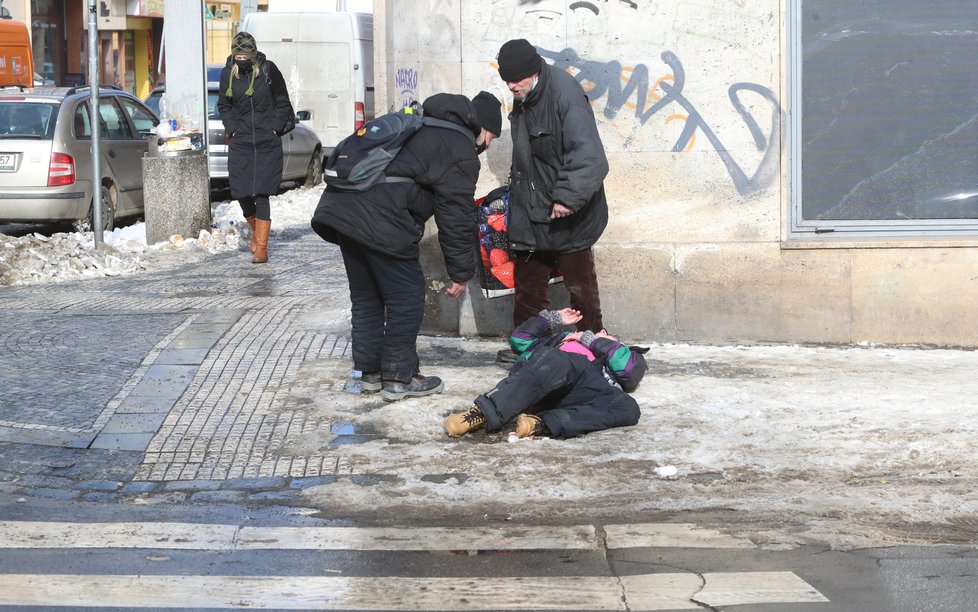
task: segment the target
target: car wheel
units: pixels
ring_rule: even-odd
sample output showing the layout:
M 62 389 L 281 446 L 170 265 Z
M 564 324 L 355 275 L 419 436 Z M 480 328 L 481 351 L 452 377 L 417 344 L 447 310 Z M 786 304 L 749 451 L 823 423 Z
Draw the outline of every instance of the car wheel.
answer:
M 313 187 L 321 183 L 323 179 L 323 158 L 320 149 L 317 148 L 314 152 L 309 164 L 305 180 L 304 186 L 309 187 Z
M 115 202 L 114 191 L 104 184 L 101 188 L 102 210 L 102 224 L 103 232 L 112 231 L 115 226 Z M 90 207 L 88 215 L 86 218 L 75 223 L 75 227 L 76 231 L 91 231 L 94 226 L 94 207 Z

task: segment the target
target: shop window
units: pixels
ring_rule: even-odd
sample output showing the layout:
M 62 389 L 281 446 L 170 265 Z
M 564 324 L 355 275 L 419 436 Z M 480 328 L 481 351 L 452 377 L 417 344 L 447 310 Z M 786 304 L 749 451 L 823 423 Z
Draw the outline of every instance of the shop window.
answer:
M 978 39 L 972 26 L 978 22 L 978 3 L 973 0 L 861 0 L 789 0 L 790 70 L 790 237 L 810 239 L 815 236 L 868 235 L 978 234 L 978 116 L 975 111 L 978 94 L 975 60 L 978 55 Z

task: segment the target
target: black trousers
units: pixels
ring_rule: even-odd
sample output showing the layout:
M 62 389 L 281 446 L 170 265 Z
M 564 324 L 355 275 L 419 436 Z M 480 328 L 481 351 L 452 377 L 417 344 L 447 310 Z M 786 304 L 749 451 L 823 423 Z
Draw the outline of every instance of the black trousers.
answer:
M 576 326 L 578 330 L 602 331 L 603 325 L 598 285 L 591 248 L 571 253 L 541 252 L 517 252 L 513 253 L 514 267 L 515 295 L 513 318 L 513 328 L 517 327 L 529 318 L 538 314 L 540 310 L 549 308 L 549 278 L 554 265 L 558 266 L 563 276 L 565 286 L 570 295 L 570 306 L 580 311 L 583 318 Z
M 553 347 L 541 347 L 533 350 L 532 356 L 515 372 L 499 382 L 493 390 L 476 398 L 475 403 L 486 417 L 487 431 L 497 431 L 522 412 L 539 415 L 550 432 L 557 437 L 568 438 L 599 430 L 636 424 L 640 416 L 640 409 L 635 399 L 618 387 L 611 385 L 604 375 L 602 365 L 597 361 L 588 361 L 585 356 L 566 352 Z
M 262 220 L 270 220 L 270 203 L 269 196 L 265 195 L 257 195 L 253 196 L 243 197 L 239 198 L 239 204 L 242 210 L 243 216 L 248 217 L 253 215 Z
M 355 369 L 368 373 L 381 372 L 383 379 L 407 383 L 420 371 L 416 344 L 424 313 L 425 280 L 420 261 L 397 259 L 367 248 L 346 236 L 337 235 L 348 278 L 352 308 L 352 350 Z

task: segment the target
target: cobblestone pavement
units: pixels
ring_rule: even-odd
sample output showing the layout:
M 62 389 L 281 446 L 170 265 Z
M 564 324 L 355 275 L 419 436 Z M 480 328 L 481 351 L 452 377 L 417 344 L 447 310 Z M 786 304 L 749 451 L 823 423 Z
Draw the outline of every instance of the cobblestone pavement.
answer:
M 242 252 L 215 255 L 202 264 L 145 275 L 0 290 L 0 306 L 6 314 L 0 336 L 0 370 L 4 379 L 0 408 L 0 492 L 95 501 L 121 495 L 168 492 L 180 497 L 236 501 L 256 495 L 287 497 L 307 485 L 325 482 L 350 470 L 338 459 L 324 454 L 297 457 L 282 453 L 298 436 L 331 426 L 297 412 L 285 394 L 303 363 L 321 359 L 349 359 L 347 291 L 341 257 L 311 233 L 293 230 L 273 235 L 271 263 L 257 266 Z

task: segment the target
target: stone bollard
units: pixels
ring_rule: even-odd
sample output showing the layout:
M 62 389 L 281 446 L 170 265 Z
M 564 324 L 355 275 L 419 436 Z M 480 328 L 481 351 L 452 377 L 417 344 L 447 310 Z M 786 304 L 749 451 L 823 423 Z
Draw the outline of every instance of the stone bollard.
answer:
M 168 240 L 171 235 L 178 234 L 186 238 L 197 238 L 201 229 L 210 229 L 212 220 L 209 196 L 209 181 L 207 155 L 196 153 L 176 156 L 144 156 L 142 160 L 144 209 L 147 245 Z

